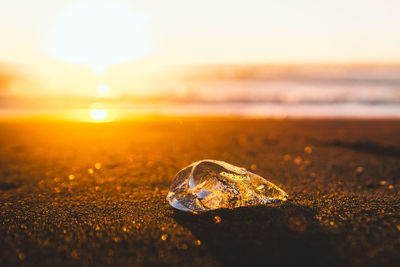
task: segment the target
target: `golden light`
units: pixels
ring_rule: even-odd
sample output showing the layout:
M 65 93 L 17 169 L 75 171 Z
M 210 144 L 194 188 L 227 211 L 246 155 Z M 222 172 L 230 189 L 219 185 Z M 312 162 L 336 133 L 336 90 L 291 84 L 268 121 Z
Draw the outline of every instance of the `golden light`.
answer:
M 65 10 L 57 19 L 50 31 L 48 46 L 48 52 L 56 58 L 70 62 L 77 63 L 89 64 L 93 66 L 93 73 L 99 73 L 104 72 L 106 65 L 119 63 L 139 58 L 145 56 L 148 51 L 148 46 L 145 31 L 145 18 L 133 13 L 127 8 L 115 2 L 104 0 L 90 0 L 85 2 L 76 4 Z
M 105 65 L 92 65 L 92 74 L 94 74 L 96 76 L 100 76 L 104 74 L 107 68 Z
M 108 85 L 104 84 L 100 84 L 96 87 L 96 91 L 99 96 L 103 96 L 103 97 L 109 94 L 110 88 Z
M 108 113 L 107 110 L 101 109 L 93 109 L 95 110 L 91 110 L 90 113 L 91 118 L 95 120 L 96 121 L 104 121 L 107 116 Z

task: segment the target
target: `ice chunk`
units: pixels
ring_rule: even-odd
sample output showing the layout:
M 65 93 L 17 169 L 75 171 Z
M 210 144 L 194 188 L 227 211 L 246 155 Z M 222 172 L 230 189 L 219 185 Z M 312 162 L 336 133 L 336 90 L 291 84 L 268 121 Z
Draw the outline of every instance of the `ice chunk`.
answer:
M 249 206 L 262 205 L 280 202 L 287 200 L 287 195 L 283 190 L 260 176 L 250 172 L 243 168 L 237 167 L 222 161 L 212 160 L 202 160 L 192 164 L 178 172 L 173 181 L 168 194 L 167 199 L 172 207 L 177 209 L 190 212 L 199 212 L 223 208 L 229 208 L 231 209 L 244 206 Z

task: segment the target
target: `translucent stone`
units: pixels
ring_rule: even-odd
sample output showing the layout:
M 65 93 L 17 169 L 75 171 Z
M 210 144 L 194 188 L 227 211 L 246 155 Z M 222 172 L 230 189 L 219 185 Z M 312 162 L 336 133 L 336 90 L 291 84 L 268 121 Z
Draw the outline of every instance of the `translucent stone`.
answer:
M 231 209 L 244 206 L 252 206 L 270 204 L 287 200 L 287 194 L 280 188 L 263 178 L 242 168 L 227 163 L 222 161 L 212 160 L 203 160 L 194 163 L 178 172 L 173 181 L 168 194 L 167 199 L 172 207 L 183 211 L 194 212 L 199 212 L 223 208 L 227 208 Z

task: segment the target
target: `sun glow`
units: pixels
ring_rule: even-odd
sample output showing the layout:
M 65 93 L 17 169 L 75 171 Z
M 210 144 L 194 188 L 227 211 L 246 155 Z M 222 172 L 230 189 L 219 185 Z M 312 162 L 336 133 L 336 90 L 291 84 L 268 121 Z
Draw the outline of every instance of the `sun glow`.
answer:
M 95 110 L 91 110 L 90 113 L 91 118 L 95 120 L 96 121 L 104 121 L 107 116 L 108 112 L 107 110 L 101 109 L 93 109 Z
M 92 74 L 96 76 L 100 76 L 104 74 L 106 72 L 107 66 L 103 65 L 92 65 Z
M 148 46 L 145 31 L 145 18 L 133 13 L 128 9 L 114 2 L 103 0 L 92 1 L 92 0 L 81 3 L 72 6 L 59 16 L 50 31 L 50 36 L 48 44 L 48 52 L 56 58 L 70 62 L 88 64 L 92 65 L 95 72 L 98 72 L 98 66 L 104 67 L 110 64 L 115 64 L 128 61 L 142 57 L 146 55 L 148 51 Z
M 97 93 L 100 97 L 104 97 L 108 95 L 110 91 L 110 87 L 108 85 L 104 84 L 100 84 L 96 87 L 96 91 Z

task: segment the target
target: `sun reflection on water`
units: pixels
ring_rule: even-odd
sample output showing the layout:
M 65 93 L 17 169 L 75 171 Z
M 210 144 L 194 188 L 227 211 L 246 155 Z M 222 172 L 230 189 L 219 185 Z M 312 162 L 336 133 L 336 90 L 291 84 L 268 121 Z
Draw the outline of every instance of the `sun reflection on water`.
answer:
M 90 111 L 90 114 L 91 118 L 95 120 L 96 121 L 104 121 L 106 118 L 108 114 L 108 111 L 103 109 L 94 109 Z
M 93 123 L 107 123 L 116 121 L 120 120 L 121 116 L 121 110 L 103 103 L 92 103 L 89 107 L 81 109 L 77 109 L 65 110 L 63 114 L 64 114 L 63 118 L 67 120 L 86 122 Z

